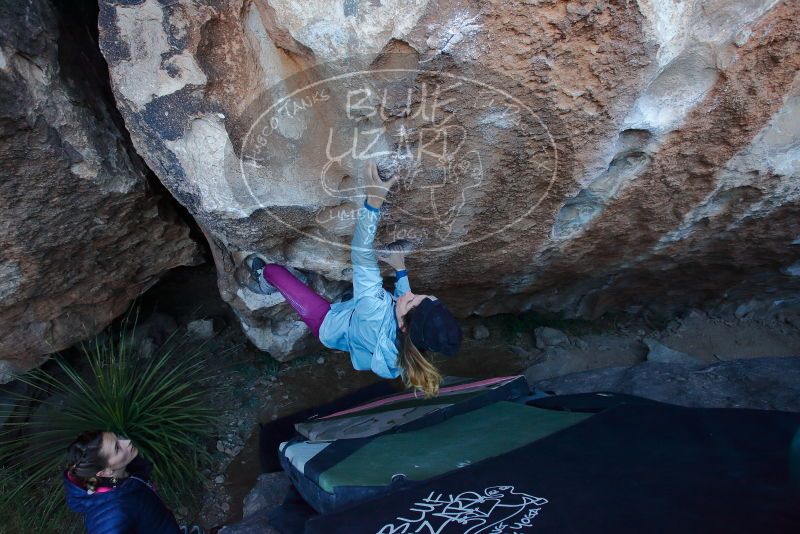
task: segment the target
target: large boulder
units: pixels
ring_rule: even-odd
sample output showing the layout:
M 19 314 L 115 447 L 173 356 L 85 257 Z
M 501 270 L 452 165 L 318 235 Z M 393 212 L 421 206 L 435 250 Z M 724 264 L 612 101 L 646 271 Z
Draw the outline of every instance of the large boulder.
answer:
M 99 51 L 92 55 L 92 19 L 84 20 L 84 12 L 57 13 L 47 0 L 10 1 L 0 1 L 0 191 L 0 325 L 0 382 L 7 382 L 14 373 L 37 365 L 45 355 L 58 351 L 100 331 L 169 268 L 203 261 L 197 245 L 189 236 L 189 227 L 180 220 L 168 197 L 157 193 L 148 182 L 148 170 L 133 150 L 108 89 L 107 74 Z M 72 3 L 61 3 L 68 12 Z
M 387 172 L 399 172 L 403 182 L 390 196 L 377 241 L 412 240 L 416 251 L 409 260 L 412 288 L 442 297 L 459 316 L 542 309 L 591 318 L 613 309 L 647 305 L 663 311 L 722 296 L 800 290 L 798 192 L 799 65 L 798 1 L 759 0 L 468 2 L 464 0 L 347 0 L 343 2 L 118 0 L 100 2 L 100 46 L 109 64 L 114 93 L 138 151 L 176 198 L 192 212 L 211 242 L 223 298 L 236 310 L 251 341 L 282 359 L 309 345 L 307 331 L 280 296 L 261 297 L 242 287 L 237 276 L 242 259 L 252 251 L 307 272 L 314 287 L 331 298 L 351 279 L 348 248 L 365 160 L 375 156 Z
M 700 367 L 693 363 L 662 363 L 648 361 L 627 367 L 623 366 L 601 368 L 540 381 L 532 384 L 537 389 L 561 395 L 597 392 L 603 391 L 628 394 L 668 403 L 697 408 L 741 408 L 800 411 L 800 358 L 796 357 L 758 358 L 720 362 Z

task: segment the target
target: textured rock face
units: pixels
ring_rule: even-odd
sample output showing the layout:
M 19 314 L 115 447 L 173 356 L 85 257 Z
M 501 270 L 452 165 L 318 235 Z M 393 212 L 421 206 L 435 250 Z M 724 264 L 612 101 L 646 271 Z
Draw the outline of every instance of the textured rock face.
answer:
M 668 403 L 697 408 L 741 408 L 788 411 L 800 411 L 800 389 L 797 382 L 800 377 L 800 361 L 796 358 L 756 358 L 747 360 L 726 361 L 699 367 L 695 364 L 645 362 L 629 367 L 610 367 L 571 374 L 534 383 L 535 388 L 561 395 L 601 391 L 629 394 Z
M 102 93 L 102 74 L 81 45 L 92 33 L 78 21 L 63 21 L 46 1 L 4 2 L 0 2 L 0 205 L 0 382 L 8 381 L 10 373 L 37 365 L 41 358 L 98 332 L 129 305 L 132 299 L 156 282 L 160 274 L 173 266 L 194 264 L 202 260 L 195 242 L 188 237 L 189 230 L 170 207 L 146 186 L 146 169 L 112 117 L 113 100 Z
M 414 290 L 439 295 L 460 315 L 541 308 L 592 317 L 609 310 L 640 306 L 668 309 L 722 296 L 796 292 L 800 287 L 798 196 L 800 101 L 797 1 L 745 0 L 516 2 L 451 0 L 309 2 L 222 0 L 205 2 L 101 1 L 100 46 L 109 63 L 114 92 L 137 149 L 167 187 L 197 217 L 212 245 L 223 298 L 236 309 L 251 340 L 280 358 L 308 345 L 307 331 L 280 297 L 264 298 L 239 287 L 236 270 L 245 254 L 259 250 L 272 260 L 308 271 L 311 284 L 331 298 L 350 280 L 348 243 L 364 161 L 374 156 L 401 174 L 402 186 L 392 193 L 378 237 L 383 244 L 402 236 L 413 241 L 419 252 L 408 260 Z

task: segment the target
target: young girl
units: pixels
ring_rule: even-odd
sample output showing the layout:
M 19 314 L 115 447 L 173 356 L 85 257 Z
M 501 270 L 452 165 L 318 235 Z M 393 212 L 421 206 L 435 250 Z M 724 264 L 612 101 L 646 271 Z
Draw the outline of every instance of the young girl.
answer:
M 68 506 L 75 512 L 83 515 L 85 528 L 89 534 L 147 533 L 176 534 L 183 532 L 200 532 L 199 526 L 190 531 L 183 527 L 179 528 L 172 513 L 163 503 L 148 479 L 152 465 L 138 455 L 138 451 L 129 440 L 121 438 L 112 432 L 89 431 L 81 434 L 68 448 L 68 467 L 64 474 L 64 485 Z
M 269 293 L 277 289 L 326 347 L 349 352 L 354 369 L 372 371 L 383 378 L 395 378 L 402 375 L 406 386 L 421 390 L 428 397 L 437 395 L 441 376 L 426 355 L 426 350 L 452 356 L 458 352 L 462 338 L 461 330 L 456 320 L 443 304 L 433 296 L 412 294 L 404 264 L 405 252 L 398 248 L 386 252 L 380 259 L 396 269 L 395 294 L 385 292 L 373 245 L 380 217 L 380 209 L 397 176 L 385 182 L 380 178 L 375 162 L 370 162 L 367 167 L 364 204 L 359 213 L 352 241 L 353 285 L 353 298 L 332 305 L 300 281 L 284 267 L 276 264 L 267 264 L 258 255 L 251 255 L 244 261 L 261 293 Z

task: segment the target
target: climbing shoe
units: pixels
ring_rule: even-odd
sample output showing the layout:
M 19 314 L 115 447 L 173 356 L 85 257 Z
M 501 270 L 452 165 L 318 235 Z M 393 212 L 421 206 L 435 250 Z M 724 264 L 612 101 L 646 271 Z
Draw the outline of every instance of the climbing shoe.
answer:
M 245 265 L 250 275 L 245 284 L 250 290 L 261 294 L 268 295 L 278 291 L 275 287 L 266 281 L 263 276 L 263 270 L 267 263 L 258 254 L 252 254 L 245 259 Z

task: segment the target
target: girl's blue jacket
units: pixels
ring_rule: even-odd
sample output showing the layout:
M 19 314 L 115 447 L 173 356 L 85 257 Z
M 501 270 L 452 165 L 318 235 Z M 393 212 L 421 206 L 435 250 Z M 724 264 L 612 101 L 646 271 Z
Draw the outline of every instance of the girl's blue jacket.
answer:
M 398 326 L 394 310 L 396 298 L 411 289 L 404 271 L 398 272 L 394 295 L 383 289 L 383 282 L 373 246 L 381 211 L 370 206 L 364 201 L 364 207 L 360 209 L 352 241 L 353 287 L 353 299 L 333 304 L 320 327 L 320 340 L 326 347 L 349 352 L 353 367 L 357 370 L 371 370 L 383 378 L 397 378 L 400 374 L 398 359 L 399 349 L 397 335 Z
M 179 528 L 171 511 L 165 506 L 156 492 L 146 479 L 132 474 L 111 491 L 90 494 L 83 488 L 71 481 L 65 473 L 63 480 L 67 503 L 71 510 L 83 516 L 85 529 L 88 534 L 179 534 Z

